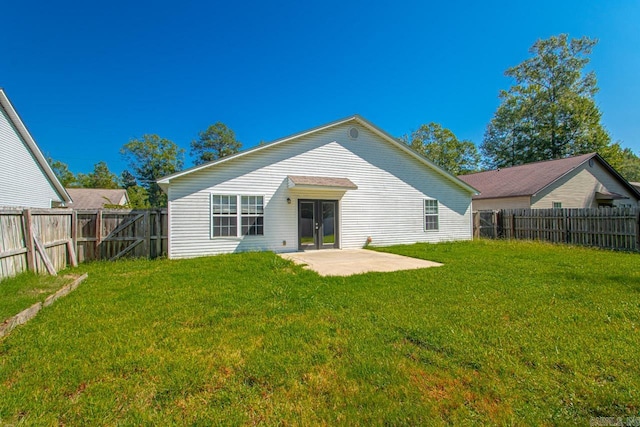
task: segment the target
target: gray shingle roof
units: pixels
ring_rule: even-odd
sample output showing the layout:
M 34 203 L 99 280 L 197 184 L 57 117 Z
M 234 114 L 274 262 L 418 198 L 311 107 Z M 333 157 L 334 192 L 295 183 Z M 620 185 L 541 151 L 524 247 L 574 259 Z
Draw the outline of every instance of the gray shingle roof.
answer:
M 112 205 L 124 204 L 128 201 L 127 194 L 125 189 L 105 189 L 83 188 L 66 188 L 73 201 L 69 206 L 75 209 L 98 209 L 103 208 L 105 204 L 114 204 Z

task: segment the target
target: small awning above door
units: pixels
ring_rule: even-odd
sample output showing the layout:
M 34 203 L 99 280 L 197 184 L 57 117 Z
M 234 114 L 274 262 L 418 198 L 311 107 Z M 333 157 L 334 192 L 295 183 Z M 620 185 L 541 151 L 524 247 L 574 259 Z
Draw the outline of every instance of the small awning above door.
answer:
M 596 200 L 612 200 L 629 199 L 629 197 L 615 193 L 605 192 L 596 192 L 595 195 Z
M 294 189 L 314 189 L 337 190 L 353 190 L 359 188 L 352 181 L 347 178 L 331 177 L 303 176 L 288 176 L 288 188 Z

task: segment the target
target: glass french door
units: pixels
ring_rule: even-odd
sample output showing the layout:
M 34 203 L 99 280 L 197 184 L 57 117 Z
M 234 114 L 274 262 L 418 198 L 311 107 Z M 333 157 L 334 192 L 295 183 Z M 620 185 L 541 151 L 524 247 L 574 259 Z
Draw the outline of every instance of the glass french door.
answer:
M 333 248 L 338 248 L 338 202 L 334 200 L 299 200 L 299 250 L 307 250 Z

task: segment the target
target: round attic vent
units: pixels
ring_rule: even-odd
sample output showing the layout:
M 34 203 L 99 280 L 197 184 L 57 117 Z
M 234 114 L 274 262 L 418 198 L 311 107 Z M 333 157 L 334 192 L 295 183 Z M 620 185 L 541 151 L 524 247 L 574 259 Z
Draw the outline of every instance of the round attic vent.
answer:
M 349 130 L 349 138 L 354 140 L 358 138 L 359 134 L 358 128 L 352 127 Z

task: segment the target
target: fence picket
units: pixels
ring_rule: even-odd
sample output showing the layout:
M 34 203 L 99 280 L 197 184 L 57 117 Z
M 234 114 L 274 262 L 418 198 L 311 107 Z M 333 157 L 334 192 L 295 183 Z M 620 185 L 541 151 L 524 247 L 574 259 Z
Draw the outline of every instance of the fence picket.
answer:
M 557 243 L 563 243 L 630 251 L 640 251 L 640 209 L 627 207 L 613 208 L 605 208 L 569 209 L 506 209 L 499 211 L 473 212 L 481 219 L 473 224 L 479 228 L 474 230 L 474 236 L 489 238 L 497 238 L 539 240 Z
M 28 270 L 39 272 L 56 271 L 71 265 L 104 257 L 109 259 L 117 255 L 154 258 L 166 255 L 168 230 L 167 209 L 145 210 L 82 210 L 60 209 L 0 209 L 0 280 Z M 40 253 L 47 257 L 47 262 L 43 262 L 43 257 L 36 256 L 37 249 L 33 237 L 37 238 L 42 247 Z M 137 244 L 142 239 L 145 245 Z M 150 244 L 154 239 L 155 245 Z

